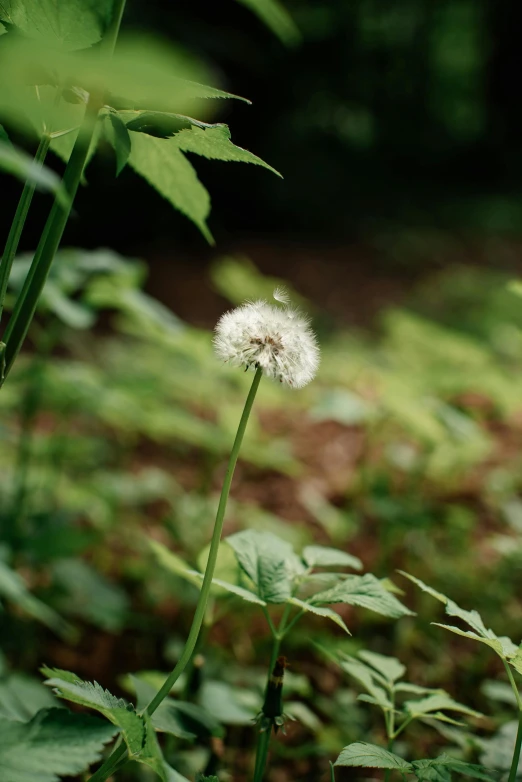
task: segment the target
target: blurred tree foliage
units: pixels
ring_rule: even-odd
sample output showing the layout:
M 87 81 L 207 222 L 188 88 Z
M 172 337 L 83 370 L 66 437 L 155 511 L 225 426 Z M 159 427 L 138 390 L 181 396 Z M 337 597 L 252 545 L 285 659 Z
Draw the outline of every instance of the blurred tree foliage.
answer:
M 220 164 L 197 160 L 196 165 L 208 183 L 215 204 L 211 226 L 218 240 L 233 231 L 318 234 L 336 238 L 361 231 L 370 232 L 392 223 L 509 231 L 521 223 L 522 207 L 518 185 L 522 161 L 520 142 L 521 110 L 517 87 L 522 57 L 519 42 L 522 8 L 516 0 L 289 0 L 287 5 L 303 37 L 299 45 L 285 47 L 245 6 L 229 0 L 217 4 L 202 0 L 185 0 L 173 5 L 164 0 L 151 0 L 145 4 L 130 2 L 125 24 L 130 28 L 157 31 L 193 51 L 213 67 L 222 86 L 252 99 L 254 105 L 219 105 L 217 118 L 232 123 L 235 142 L 256 152 L 286 176 L 284 184 L 256 171 L 256 188 L 246 188 L 253 173 L 233 166 L 223 178 Z M 108 202 L 121 204 L 108 218 L 100 214 L 98 196 L 85 190 L 77 208 L 84 217 L 97 216 L 98 226 L 93 246 L 119 233 L 121 250 L 158 237 L 201 243 L 195 232 L 136 181 L 132 172 L 126 172 L 106 189 Z M 94 163 L 89 180 L 96 185 L 102 163 Z M 68 241 L 81 241 L 72 226 Z

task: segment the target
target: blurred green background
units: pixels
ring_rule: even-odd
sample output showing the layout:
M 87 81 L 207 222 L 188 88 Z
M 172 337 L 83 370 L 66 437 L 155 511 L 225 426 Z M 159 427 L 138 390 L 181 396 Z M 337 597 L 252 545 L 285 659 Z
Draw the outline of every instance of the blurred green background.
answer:
M 310 645 L 311 638 L 329 649 L 366 647 L 402 658 L 413 682 L 446 690 L 489 716 L 475 726 L 479 736 L 490 737 L 512 708 L 479 683 L 503 678 L 501 668 L 487 653 L 428 625 L 441 617 L 432 601 L 404 586 L 394 569 L 407 569 L 469 608 L 476 607 L 497 633 L 521 637 L 522 523 L 522 312 L 519 286 L 522 202 L 520 81 L 522 6 L 514 0 L 296 0 L 286 3 L 303 37 L 299 45 L 286 47 L 245 8 L 233 2 L 129 2 L 124 27 L 159 34 L 202 57 L 220 86 L 254 101 L 224 103 L 205 119 L 228 122 L 235 143 L 251 150 L 283 173 L 284 182 L 258 168 L 190 158 L 214 200 L 209 224 L 218 246 L 208 247 L 197 230 L 128 168 L 116 179 L 108 149 L 91 163 L 66 233 L 64 247 L 56 260 L 26 349 L 0 395 L 1 594 L 6 606 L 0 625 L 4 665 L 0 682 L 0 711 L 30 680 L 35 704 L 41 696 L 34 677 L 42 660 L 129 695 L 128 672 L 146 671 L 154 684 L 178 656 L 196 598 L 193 585 L 159 566 L 148 541 L 161 542 L 196 567 L 204 557 L 224 468 L 249 378 L 216 362 L 209 332 L 224 309 L 249 298 L 266 297 L 281 280 L 314 320 L 324 354 L 317 381 L 299 393 L 264 382 L 237 473 L 226 533 L 248 527 L 273 531 L 297 546 L 318 542 L 351 551 L 378 577 L 392 576 L 419 617 L 392 623 L 360 609 L 342 609 L 356 640 L 348 642 L 314 617 L 298 626 L 289 643 L 289 691 L 303 707 L 274 751 L 271 781 L 327 779 L 327 763 L 348 742 L 368 738 L 382 742 L 382 729 L 338 668 Z M 218 600 L 207 629 L 209 642 L 201 679 L 183 690 L 219 720 L 224 701 L 240 703 L 226 717 L 227 732 L 222 755 L 204 731 L 193 741 L 178 737 L 168 751 L 185 774 L 212 763 L 236 781 L 246 779 L 268 645 L 262 616 Z M 407 750 L 419 757 L 449 745 L 453 753 L 476 758 L 481 750 L 465 730 L 441 735 L 418 727 Z M 50 203 L 43 195 L 36 200 L 21 249 L 33 249 Z M 3 176 L 0 226 L 5 236 L 21 185 Z M 15 266 L 9 294 L 20 287 L 30 258 L 22 255 Z

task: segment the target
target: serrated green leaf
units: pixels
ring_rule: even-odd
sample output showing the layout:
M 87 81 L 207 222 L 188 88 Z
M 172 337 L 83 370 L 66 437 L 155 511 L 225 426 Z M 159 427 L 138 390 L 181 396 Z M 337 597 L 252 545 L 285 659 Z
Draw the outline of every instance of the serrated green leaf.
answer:
M 116 175 L 118 176 L 127 164 L 131 150 L 131 140 L 127 127 L 118 114 L 114 112 L 110 112 L 107 119 L 113 132 L 108 135 L 115 150 L 116 158 Z
M 39 39 L 67 50 L 85 48 L 100 40 L 112 10 L 112 0 L 0 0 L 0 19 L 15 27 L 29 37 Z
M 133 133 L 129 164 L 178 210 L 195 223 L 210 244 L 214 242 L 206 223 L 210 210 L 210 196 L 199 180 L 193 167 L 178 148 L 175 137 L 167 139 L 161 139 L 141 133 Z
M 420 780 L 429 780 L 438 779 L 439 777 L 430 776 L 429 769 L 433 770 L 446 768 L 451 771 L 467 776 L 483 780 L 486 782 L 492 782 L 494 778 L 485 767 L 469 763 L 454 758 L 445 753 L 434 759 L 414 761 L 412 763 L 413 772 Z
M 212 128 L 219 127 L 222 123 L 206 123 L 196 119 L 184 115 L 166 112 L 137 110 L 123 110 L 118 112 L 118 115 L 126 125 L 129 131 L 145 133 L 160 138 L 168 138 L 183 129 L 189 128 L 193 125 L 202 128 Z
M 379 746 L 365 742 L 356 742 L 344 748 L 335 762 L 334 766 L 344 766 L 373 768 L 396 769 L 404 773 L 412 773 L 412 765 L 399 756 Z
M 36 779 L 40 782 L 58 782 L 59 776 L 74 776 L 86 770 L 90 764 L 100 760 L 103 747 L 114 735 L 117 731 L 113 725 L 90 715 L 76 714 L 60 708 L 40 710 L 29 722 L 25 723 L 0 719 L 0 778 L 6 782 L 32 782 Z
M 211 160 L 250 163 L 261 166 L 280 176 L 281 174 L 254 154 L 232 143 L 229 129 L 225 124 L 207 128 L 195 127 L 182 130 L 174 136 L 173 141 L 182 152 L 197 154 Z
M 277 0 L 236 0 L 252 11 L 280 38 L 282 42 L 288 45 L 294 45 L 302 39 L 299 31 L 292 18 L 283 5 Z
M 438 623 L 432 623 L 458 635 L 478 641 L 487 645 L 495 651 L 500 657 L 516 667 L 520 663 L 522 669 L 522 654 L 519 647 L 508 637 L 499 637 L 491 630 L 486 627 L 479 613 L 474 610 L 468 611 L 462 608 L 445 595 L 433 589 L 417 578 L 399 570 L 399 572 L 426 592 L 434 597 L 445 605 L 447 614 L 459 618 L 471 627 L 472 631 L 466 631 L 454 626 Z
M 28 590 L 23 580 L 19 574 L 10 568 L 4 562 L 0 561 L 0 597 L 12 602 L 21 608 L 29 615 L 46 625 L 61 636 L 71 635 L 72 627 L 64 620 L 51 608 L 32 595 Z
M 328 618 L 339 626 L 349 635 L 352 635 L 343 620 L 336 612 L 331 609 L 314 605 L 308 602 L 303 601 L 297 598 L 292 598 L 287 602 L 300 608 L 306 612 L 310 612 L 316 615 Z
M 134 707 L 123 699 L 113 696 L 109 691 L 104 689 L 96 682 L 92 683 L 83 681 L 73 673 L 58 669 L 51 669 L 44 667 L 41 671 L 49 678 L 45 681 L 46 685 L 52 687 L 55 694 L 60 697 L 83 706 L 94 709 L 98 711 L 121 730 L 131 756 L 137 760 L 147 743 L 147 729 L 143 718 L 135 712 Z
M 356 557 L 341 550 L 323 546 L 315 545 L 305 547 L 302 553 L 303 559 L 308 566 L 313 567 L 329 567 L 333 566 L 344 567 L 350 567 L 357 570 L 362 569 L 362 562 Z
M 392 685 L 405 674 L 406 668 L 398 659 L 366 650 L 358 651 L 358 657 L 368 664 L 383 676 Z
M 474 717 L 483 717 L 482 714 L 454 700 L 446 693 L 442 691 L 418 700 L 407 701 L 403 704 L 404 708 L 415 718 L 419 716 L 442 710 L 454 711 Z
M 305 570 L 291 545 L 271 533 L 252 530 L 246 530 L 227 537 L 226 541 L 233 549 L 239 564 L 246 574 L 256 586 L 258 595 L 268 603 L 282 603 L 287 601 L 291 596 L 293 576 Z
M 369 609 L 385 616 L 393 618 L 414 614 L 408 609 L 388 591 L 376 577 L 371 574 L 366 574 L 362 576 L 349 576 L 337 585 L 329 589 L 314 595 L 312 599 L 314 603 L 344 603 Z

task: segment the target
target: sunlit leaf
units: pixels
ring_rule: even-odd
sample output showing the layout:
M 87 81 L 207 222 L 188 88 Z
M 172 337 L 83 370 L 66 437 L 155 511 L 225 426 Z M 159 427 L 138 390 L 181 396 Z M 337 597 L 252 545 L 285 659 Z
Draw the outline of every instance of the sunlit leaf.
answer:
M 358 656 L 383 676 L 392 685 L 405 674 L 406 668 L 398 659 L 366 650 L 358 651 Z
M 303 548 L 303 558 L 307 565 L 311 567 L 329 567 L 333 566 L 344 567 L 349 567 L 358 570 L 362 569 L 362 562 L 356 557 L 342 550 L 323 546 L 314 545 Z
M 413 613 L 398 601 L 396 597 L 386 590 L 380 581 L 370 573 L 363 576 L 349 576 L 337 585 L 313 596 L 313 603 L 344 603 L 365 608 L 392 618 L 399 618 Z

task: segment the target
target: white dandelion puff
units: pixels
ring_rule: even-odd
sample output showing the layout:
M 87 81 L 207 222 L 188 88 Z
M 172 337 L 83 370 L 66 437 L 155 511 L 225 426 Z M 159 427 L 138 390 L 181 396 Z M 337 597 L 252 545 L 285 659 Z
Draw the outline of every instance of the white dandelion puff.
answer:
M 281 307 L 272 305 L 263 300 L 248 302 L 224 314 L 220 319 L 215 329 L 214 346 L 218 357 L 234 366 L 256 369 L 260 367 L 264 374 L 294 388 L 301 388 L 310 382 L 316 374 L 319 363 L 319 347 L 308 318 L 298 311 L 288 306 L 289 297 L 284 289 L 278 288 L 274 292 L 274 298 L 286 306 Z

